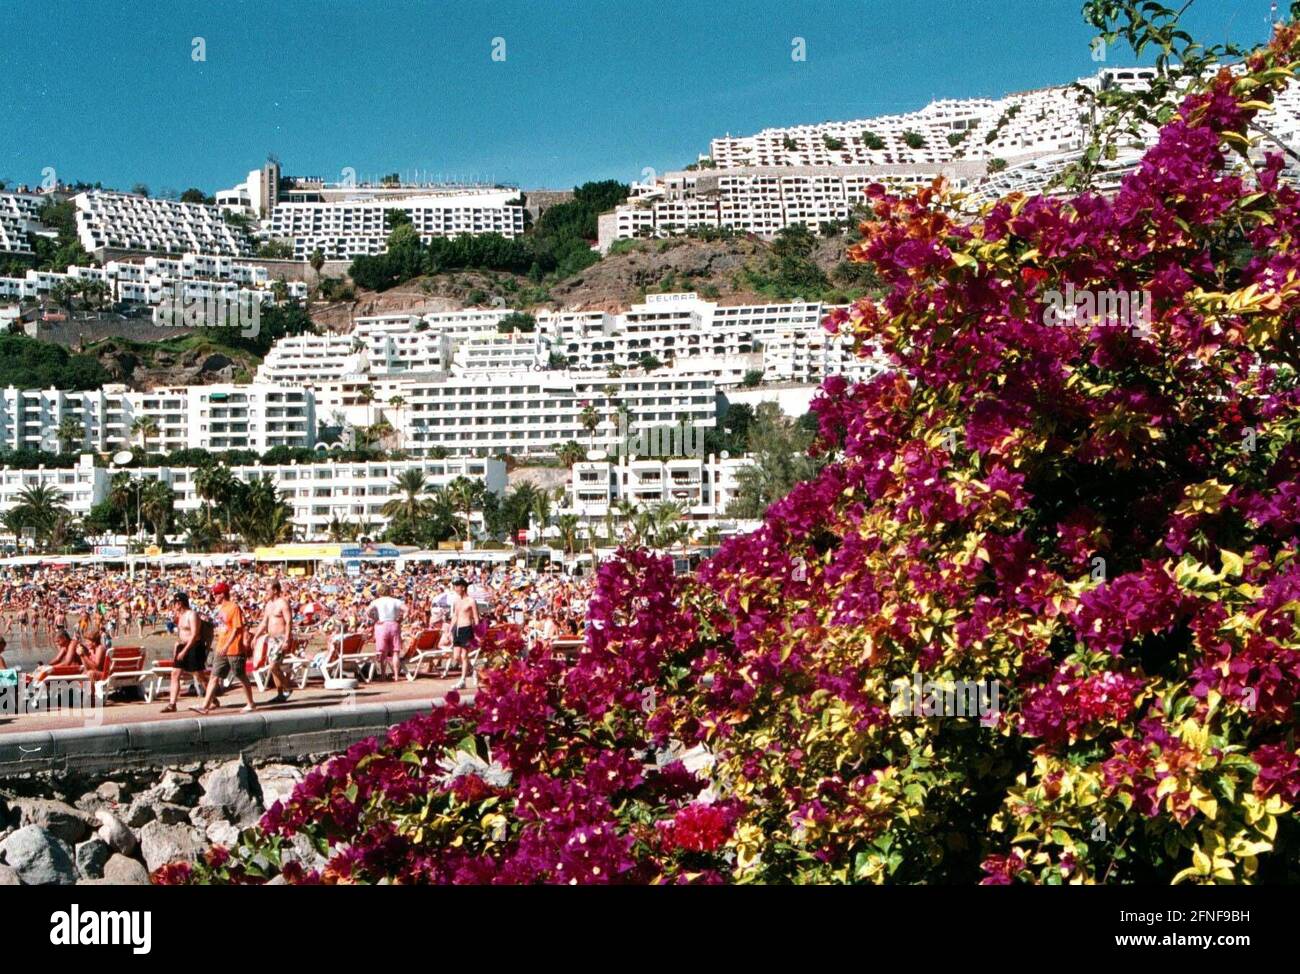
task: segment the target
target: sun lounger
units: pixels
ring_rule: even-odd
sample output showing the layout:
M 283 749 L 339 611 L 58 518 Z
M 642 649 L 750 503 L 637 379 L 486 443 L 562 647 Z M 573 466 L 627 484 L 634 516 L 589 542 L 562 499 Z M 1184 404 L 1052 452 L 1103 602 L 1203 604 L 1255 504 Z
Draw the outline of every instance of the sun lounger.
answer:
M 94 680 L 94 689 L 97 699 L 104 700 L 109 692 L 128 687 L 143 687 L 150 675 L 151 669 L 146 666 L 146 658 L 144 650 L 140 647 L 119 646 L 108 649 L 105 669 L 98 679 Z
M 378 661 L 378 652 L 374 649 L 366 650 L 366 637 L 363 632 L 332 636 L 329 644 L 331 649 L 338 649 L 337 657 L 331 661 L 332 676 L 342 678 L 347 670 L 352 669 L 359 679 L 371 680 Z
M 88 693 L 92 691 L 94 674 L 89 673 L 78 663 L 44 667 L 33 674 L 27 689 L 29 708 L 34 709 L 50 702 L 51 691 L 54 686 L 72 687 L 80 684 L 81 692 Z
M 300 663 L 309 664 L 311 660 L 301 656 L 306 641 L 296 636 L 291 639 L 281 659 L 281 672 L 291 679 L 297 668 L 296 664 Z M 265 691 L 271 684 L 271 664 L 268 656 L 264 652 L 260 664 L 254 664 L 251 670 L 251 677 L 259 691 Z
M 176 668 L 176 664 L 170 660 L 157 660 L 152 665 L 143 682 L 145 700 L 150 703 L 161 696 L 165 687 L 169 685 L 172 671 Z M 202 696 L 206 689 L 198 673 L 191 672 L 186 674 L 196 695 Z
M 454 660 L 453 651 L 449 641 L 447 646 L 441 645 L 442 633 L 440 629 L 423 629 L 413 638 L 408 646 L 408 654 L 404 659 L 406 666 L 408 680 L 412 682 L 420 676 L 423 669 L 428 664 L 430 676 L 440 661 L 442 664 L 442 676 L 446 675 Z

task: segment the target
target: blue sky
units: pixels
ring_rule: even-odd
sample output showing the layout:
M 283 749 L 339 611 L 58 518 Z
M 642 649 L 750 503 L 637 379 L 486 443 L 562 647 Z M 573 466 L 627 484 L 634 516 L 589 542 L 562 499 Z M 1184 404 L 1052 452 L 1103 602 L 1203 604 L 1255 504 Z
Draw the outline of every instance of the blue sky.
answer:
M 287 172 L 335 179 L 345 166 L 363 177 L 394 171 L 446 178 L 478 177 L 536 187 L 566 187 L 593 178 L 639 179 L 645 166 L 663 170 L 691 162 L 715 134 L 747 134 L 763 127 L 916 109 L 933 97 L 988 96 L 1072 79 L 1095 71 L 1078 0 L 688 0 L 370 0 L 280 0 L 132 2 L 0 0 L 0 179 L 38 183 L 43 167 L 53 166 L 60 178 L 181 190 L 193 184 L 209 192 L 235 183 L 274 152 Z M 1209 41 L 1257 42 L 1267 35 L 1268 0 L 1197 0 L 1187 20 L 1195 35 Z M 790 58 L 795 37 L 805 39 L 806 61 Z M 206 62 L 191 59 L 195 36 L 206 43 Z M 505 39 L 505 61 L 492 61 L 493 38 Z M 1133 63 L 1113 50 L 1111 63 Z

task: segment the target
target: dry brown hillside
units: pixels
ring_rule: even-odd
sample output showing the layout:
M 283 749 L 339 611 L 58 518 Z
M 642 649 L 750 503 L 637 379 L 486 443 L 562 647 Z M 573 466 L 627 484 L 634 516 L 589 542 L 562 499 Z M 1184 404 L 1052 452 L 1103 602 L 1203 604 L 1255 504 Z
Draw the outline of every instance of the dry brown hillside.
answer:
M 334 330 L 347 331 L 354 317 L 386 313 L 446 311 L 475 306 L 621 311 L 650 292 L 693 291 L 708 299 L 728 304 L 777 299 L 778 294 L 757 291 L 747 270 L 762 274 L 771 259 L 771 244 L 753 237 L 709 242 L 681 237 L 633 242 L 577 274 L 548 286 L 539 286 L 526 277 L 502 272 L 454 271 L 415 279 L 384 292 L 361 291 L 355 301 L 313 308 L 313 319 Z M 812 259 L 831 281 L 825 293 L 797 295 L 801 297 L 833 299 L 853 292 L 853 284 L 835 271 L 843 263 L 845 250 L 853 238 L 848 235 L 818 240 Z

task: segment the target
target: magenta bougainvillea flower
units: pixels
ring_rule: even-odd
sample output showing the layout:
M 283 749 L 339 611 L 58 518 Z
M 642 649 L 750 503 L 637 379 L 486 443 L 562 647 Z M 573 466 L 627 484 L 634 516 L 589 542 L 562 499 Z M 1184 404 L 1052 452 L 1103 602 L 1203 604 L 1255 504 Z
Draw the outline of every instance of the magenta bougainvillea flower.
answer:
M 1300 59 L 1300 30 L 1287 25 L 1237 70 L 1219 72 L 1186 98 L 1114 197 L 1007 197 L 973 220 L 957 217 L 942 183 L 905 197 L 876 185 L 852 259 L 872 264 L 888 292 L 830 316 L 828 327 L 886 355 L 895 368 L 859 385 L 831 377 L 814 405 L 828 466 L 773 506 L 757 532 L 731 540 L 691 579 L 675 577 L 670 560 L 632 549 L 601 565 L 585 648 L 574 663 L 488 641 L 495 664 L 472 705 L 455 698 L 316 769 L 227 854 L 159 873 L 159 881 L 257 881 L 280 870 L 289 882 L 587 883 L 840 882 L 1054 883 L 1295 880 L 1300 771 L 1295 708 L 1300 695 L 1300 196 L 1251 127 Z M 1068 290 L 1103 297 L 1150 295 L 1149 318 L 1133 328 L 1116 313 L 1058 322 L 1045 315 L 1048 293 Z M 304 839 L 326 864 L 303 861 Z

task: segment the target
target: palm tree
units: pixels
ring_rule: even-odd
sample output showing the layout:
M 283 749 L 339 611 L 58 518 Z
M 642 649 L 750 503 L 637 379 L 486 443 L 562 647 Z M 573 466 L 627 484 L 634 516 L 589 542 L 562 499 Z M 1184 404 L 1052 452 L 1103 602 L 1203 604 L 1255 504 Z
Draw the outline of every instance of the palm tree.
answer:
M 464 515 L 464 540 L 469 542 L 471 535 L 472 513 L 475 508 L 481 505 L 486 489 L 483 482 L 459 475 L 446 488 L 447 499 L 455 511 Z
M 393 436 L 395 429 L 386 419 L 381 418 L 365 430 L 363 439 L 367 445 L 382 444 Z
M 225 511 L 224 531 L 218 532 L 218 544 L 222 548 L 225 537 L 232 533 L 231 523 L 233 502 L 236 496 L 235 478 L 226 464 L 208 464 L 197 469 L 194 475 L 195 492 L 205 503 L 199 512 L 210 529 L 214 519 L 213 515 L 218 511 Z
M 206 508 L 198 510 L 183 512 L 176 524 L 185 537 L 184 544 L 188 550 L 198 552 L 214 551 L 220 547 L 222 539 L 220 533 L 213 528 Z
M 385 517 L 391 520 L 403 519 L 413 524 L 427 513 L 429 506 L 429 500 L 423 496 L 429 487 L 424 473 L 418 469 L 408 469 L 397 476 L 393 485 L 394 491 L 403 495 L 387 501 L 381 510 Z
M 388 401 L 388 405 L 397 413 L 398 423 L 398 430 L 400 431 L 402 427 L 402 417 L 406 402 L 405 398 L 400 395 L 393 395 Z M 402 449 L 403 445 L 399 434 L 398 443 L 398 449 Z
M 13 510 L 13 523 L 21 529 L 30 528 L 34 534 L 39 547 L 49 537 L 59 516 L 68 514 L 63 494 L 50 486 L 42 484 L 24 487 L 17 497 L 17 502 Z
M 681 522 L 686 510 L 684 504 L 673 502 L 661 502 L 652 506 L 650 512 L 654 525 L 655 540 L 660 547 L 669 548 L 682 543 L 689 537 L 689 527 Z
M 160 547 L 164 544 L 166 531 L 170 524 L 174 510 L 175 493 L 169 485 L 160 480 L 153 479 L 148 481 L 142 488 L 139 503 L 140 516 L 153 528 L 155 544 Z
M 84 532 L 80 522 L 69 512 L 65 510 L 57 513 L 49 532 L 49 542 L 51 547 L 60 550 L 67 550 L 75 541 L 84 540 Z
M 113 475 L 110 485 L 107 499 L 112 509 L 120 513 L 122 522 L 129 525 L 131 501 L 138 496 L 138 484 L 128 471 L 119 471 Z
M 544 534 L 551 518 L 551 499 L 548 493 L 544 491 L 535 491 L 529 513 L 537 520 L 539 535 Z
M 374 422 L 373 409 L 373 404 L 376 398 L 372 388 L 369 385 L 360 390 L 358 397 L 367 408 L 367 417 L 368 421 L 367 426 L 371 426 Z
M 100 309 L 109 295 L 108 285 L 104 281 L 96 280 L 87 280 L 83 286 L 83 296 L 95 309 Z
M 233 521 L 234 530 L 251 546 L 273 545 L 294 538 L 295 529 L 292 520 L 292 510 L 284 500 L 280 490 L 269 477 L 263 476 L 249 482 L 240 489 Z
M 588 433 L 589 437 L 589 448 L 594 448 L 594 432 L 600 422 L 598 413 L 593 404 L 588 403 L 583 409 L 580 415 L 580 423 Z
M 57 281 L 50 289 L 49 296 L 52 301 L 66 310 L 68 319 L 71 320 L 74 309 L 74 304 L 77 293 L 77 287 L 74 281 Z
M 558 448 L 556 456 L 559 462 L 565 467 L 572 468 L 575 463 L 580 462 L 585 458 L 585 452 L 580 445 L 575 441 L 570 440 Z
M 669 548 L 679 543 L 685 536 L 685 527 L 678 524 L 684 513 L 684 509 L 680 504 L 669 502 L 661 502 L 649 507 L 639 507 L 631 517 L 631 538 L 634 545 L 658 548 Z
M 566 554 L 572 555 L 577 547 L 577 535 L 579 524 L 578 516 L 569 514 L 559 516 L 556 520 L 556 525 L 562 547 Z
M 318 288 L 320 283 L 321 270 L 325 262 L 325 257 L 321 250 L 317 247 L 311 254 L 308 261 L 315 273 Z
M 348 524 L 344 521 L 339 519 L 337 513 L 332 515 L 327 529 L 329 540 L 334 543 L 340 543 L 346 540 L 347 530 Z
M 142 416 L 136 418 L 132 423 L 130 430 L 131 434 L 140 438 L 140 444 L 143 453 L 148 454 L 148 445 L 149 439 L 160 435 L 160 429 L 156 420 L 149 416 Z
M 78 446 L 84 444 L 85 436 L 85 428 L 81 421 L 71 416 L 66 416 L 59 421 L 56 434 L 61 452 L 68 452 L 74 444 Z

